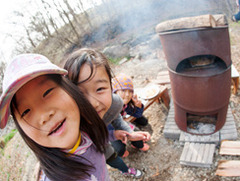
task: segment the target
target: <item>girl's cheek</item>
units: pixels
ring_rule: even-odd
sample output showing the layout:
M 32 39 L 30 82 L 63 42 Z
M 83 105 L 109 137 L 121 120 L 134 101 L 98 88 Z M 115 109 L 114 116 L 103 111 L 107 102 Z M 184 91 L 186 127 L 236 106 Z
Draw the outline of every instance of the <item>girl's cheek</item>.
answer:
M 119 92 L 118 95 L 122 98 L 124 98 L 124 93 L 123 92 Z

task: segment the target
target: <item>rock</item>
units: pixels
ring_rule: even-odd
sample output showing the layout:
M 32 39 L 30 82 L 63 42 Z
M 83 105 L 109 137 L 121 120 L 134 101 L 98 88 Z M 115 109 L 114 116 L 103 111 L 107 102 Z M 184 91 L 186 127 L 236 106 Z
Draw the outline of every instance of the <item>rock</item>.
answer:
M 128 57 L 129 55 L 129 46 L 127 45 L 115 45 L 113 46 L 109 46 L 105 48 L 104 47 L 103 53 L 109 58 L 117 58 Z
M 119 65 L 120 65 L 126 62 L 127 61 L 129 60 L 127 58 L 123 58 L 123 59 L 119 61 Z

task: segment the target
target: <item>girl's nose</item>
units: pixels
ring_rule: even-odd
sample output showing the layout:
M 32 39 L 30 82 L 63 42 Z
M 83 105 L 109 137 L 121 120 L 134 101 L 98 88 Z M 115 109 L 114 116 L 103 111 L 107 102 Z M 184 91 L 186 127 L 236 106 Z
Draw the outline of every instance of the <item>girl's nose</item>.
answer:
M 42 112 L 40 116 L 40 124 L 43 125 L 47 123 L 49 121 L 50 121 L 53 116 L 54 116 L 55 112 L 53 109 L 46 109 L 48 110 L 44 109 L 46 110 Z

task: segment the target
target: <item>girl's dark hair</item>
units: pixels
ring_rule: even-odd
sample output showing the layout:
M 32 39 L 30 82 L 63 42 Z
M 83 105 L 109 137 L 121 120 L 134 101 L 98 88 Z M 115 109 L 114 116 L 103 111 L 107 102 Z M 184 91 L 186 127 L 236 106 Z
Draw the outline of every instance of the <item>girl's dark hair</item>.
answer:
M 18 123 L 14 114 L 13 115 L 13 110 L 17 108 L 16 101 L 14 97 L 11 104 L 12 115 L 15 122 L 17 128 L 22 137 L 27 144 L 32 150 L 40 161 L 41 167 L 44 171 L 47 177 L 52 180 L 74 180 L 83 179 L 90 175 L 89 172 L 90 170 L 95 169 L 94 165 L 85 158 L 81 156 L 77 155 L 73 155 L 69 156 L 69 154 L 57 148 L 50 148 L 42 146 L 38 144 L 25 134 Z M 80 131 L 87 133 L 95 145 L 97 151 L 103 153 L 104 153 L 108 137 L 108 132 L 106 127 L 104 123 L 100 118 L 97 113 L 92 106 L 84 96 L 77 86 L 72 83 L 68 80 L 60 75 L 46 75 L 64 89 L 76 102 L 79 108 L 80 114 Z
M 68 70 L 68 72 L 69 72 L 67 76 L 73 83 L 77 85 L 82 83 L 92 78 L 93 75 L 94 77 L 94 66 L 98 67 L 99 66 L 104 66 L 109 77 L 110 83 L 111 85 L 112 73 L 112 72 L 107 59 L 104 54 L 96 50 L 87 48 L 84 48 L 76 50 L 75 51 L 67 55 L 63 61 L 65 62 L 64 69 Z M 90 75 L 87 79 L 80 82 L 78 81 L 80 69 L 82 66 L 82 65 L 86 63 L 90 66 L 91 70 L 91 74 Z

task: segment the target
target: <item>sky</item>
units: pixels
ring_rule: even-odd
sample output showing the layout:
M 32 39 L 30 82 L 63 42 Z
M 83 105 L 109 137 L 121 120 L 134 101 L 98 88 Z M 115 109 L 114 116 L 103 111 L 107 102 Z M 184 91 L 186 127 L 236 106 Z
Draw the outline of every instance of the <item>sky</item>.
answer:
M 11 33 L 12 30 L 11 29 L 10 20 L 13 15 L 12 14 L 13 11 L 18 9 L 21 5 L 23 2 L 23 0 L 1 0 L 0 5 L 0 42 L 1 40 L 0 49 L 0 61 L 7 61 L 10 57 L 11 59 L 11 50 L 14 43 L 13 40 L 9 39 L 10 38 L 6 39 L 6 34 Z

